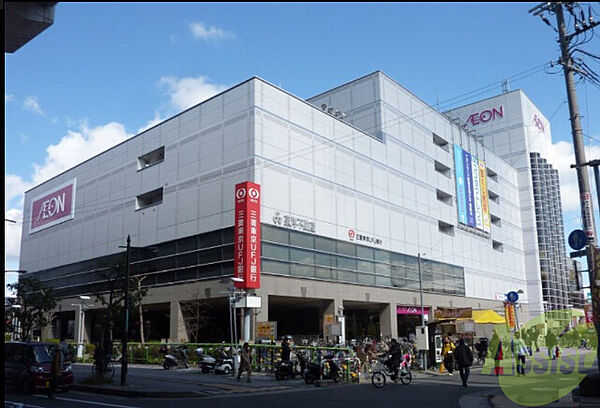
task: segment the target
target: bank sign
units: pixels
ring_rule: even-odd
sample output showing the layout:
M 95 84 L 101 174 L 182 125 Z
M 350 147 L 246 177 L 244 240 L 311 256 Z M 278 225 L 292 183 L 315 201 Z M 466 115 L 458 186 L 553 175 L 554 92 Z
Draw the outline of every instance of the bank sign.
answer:
M 50 192 L 46 192 L 33 198 L 31 204 L 30 218 L 31 218 L 29 234 L 45 229 L 74 218 L 76 180 L 72 180 L 56 187 Z
M 260 288 L 260 244 L 261 240 L 260 227 L 260 185 L 252 182 L 239 183 L 235 187 L 235 212 L 234 235 L 234 276 L 243 280 L 240 282 L 235 282 L 235 288 L 252 289 Z
M 489 233 L 491 227 L 490 222 L 489 199 L 487 187 L 487 173 L 485 163 L 473 155 L 463 149 L 458 145 L 454 145 L 455 173 L 457 196 L 457 206 L 459 223 Z

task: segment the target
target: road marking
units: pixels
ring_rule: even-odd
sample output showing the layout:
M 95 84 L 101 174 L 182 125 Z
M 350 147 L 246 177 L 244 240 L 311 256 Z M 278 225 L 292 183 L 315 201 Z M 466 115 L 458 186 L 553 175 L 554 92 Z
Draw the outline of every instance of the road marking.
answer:
M 5 401 L 5 404 L 13 404 L 14 406 L 14 408 L 46 408 L 40 406 L 28 404 L 28 403 L 19 402 Z
M 99 402 L 87 400 L 83 400 L 70 398 L 62 397 L 55 397 L 55 399 L 60 400 L 75 402 L 84 403 L 93 405 L 97 405 L 110 407 L 121 408 L 141 408 L 139 407 L 126 405 L 122 405 L 106 403 Z M 44 398 L 48 398 L 46 397 L 41 397 Z

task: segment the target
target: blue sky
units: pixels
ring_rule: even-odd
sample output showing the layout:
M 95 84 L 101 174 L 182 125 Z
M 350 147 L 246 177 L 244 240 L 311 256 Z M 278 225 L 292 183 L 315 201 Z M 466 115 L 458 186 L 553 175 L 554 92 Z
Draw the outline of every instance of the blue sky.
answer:
M 23 191 L 210 96 L 256 75 L 304 99 L 380 69 L 426 102 L 445 110 L 500 93 L 503 78 L 511 78 L 511 89 L 522 89 L 551 122 L 556 164 L 561 173 L 566 233 L 580 225 L 577 201 L 570 192 L 576 192 L 575 172 L 567 168 L 573 157 L 563 74 L 550 74 L 535 68 L 559 57 L 555 31 L 527 12 L 535 3 L 337 3 L 259 4 L 181 3 L 57 3 L 53 25 L 14 54 L 5 54 L 6 218 L 18 220 L 16 225 L 6 223 L 6 269 L 17 269 Z M 600 116 L 600 90 L 590 84 L 579 84 L 578 91 L 584 131 L 588 148 L 588 159 L 600 158 Z M 584 49 L 600 54 L 598 33 Z M 494 85 L 471 97 L 455 98 L 488 85 Z M 600 72 L 600 65 L 591 63 Z

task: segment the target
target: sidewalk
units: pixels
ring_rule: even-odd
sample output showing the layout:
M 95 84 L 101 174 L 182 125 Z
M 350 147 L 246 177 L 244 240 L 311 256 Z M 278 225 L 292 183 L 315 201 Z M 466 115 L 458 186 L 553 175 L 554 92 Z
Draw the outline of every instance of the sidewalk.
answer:
M 137 398 L 192 398 L 231 394 L 279 391 L 303 386 L 308 387 L 302 379 L 282 381 L 277 381 L 273 374 L 258 372 L 252 374 L 250 384 L 246 380 L 246 374 L 242 375 L 241 382 L 231 376 L 217 375 L 212 373 L 204 374 L 197 368 L 169 370 L 165 370 L 160 366 L 143 366 L 129 365 L 126 386 L 120 386 L 120 369 L 116 370 L 112 383 L 93 385 L 83 384 L 90 376 L 89 370 L 91 366 L 87 364 L 77 364 L 74 371 L 75 382 L 72 389 L 87 392 Z

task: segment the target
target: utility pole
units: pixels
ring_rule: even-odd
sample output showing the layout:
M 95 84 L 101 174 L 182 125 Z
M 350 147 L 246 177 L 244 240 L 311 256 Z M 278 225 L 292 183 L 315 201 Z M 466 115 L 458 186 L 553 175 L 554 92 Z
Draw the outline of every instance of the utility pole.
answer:
M 585 167 L 586 162 L 581 123 L 574 79 L 574 72 L 583 73 L 574 64 L 570 51 L 571 39 L 597 26 L 599 22 L 594 20 L 589 9 L 589 15 L 586 22 L 584 11 L 581 11 L 581 18 L 577 18 L 573 12 L 575 7 L 580 7 L 578 3 L 546 2 L 539 4 L 528 11 L 535 16 L 539 15 L 546 24 L 552 27 L 551 22 L 542 14 L 546 12 L 556 14 L 557 29 L 561 54 L 560 63 L 563 67 L 568 100 L 575 159 L 575 167 L 577 171 L 583 229 L 588 239 L 587 252 L 587 260 L 592 298 L 594 324 L 597 335 L 600 335 L 600 299 L 598 299 L 598 276 L 594 259 L 596 236 L 588 173 Z M 567 7 L 568 11 L 575 17 L 575 32 L 568 35 L 564 15 L 563 6 Z M 600 348 L 597 348 L 597 358 L 600 359 Z
M 122 338 L 122 350 L 121 373 L 121 386 L 125 386 L 126 382 L 128 366 L 127 354 L 129 323 L 129 285 L 130 263 L 130 258 L 131 242 L 130 235 L 127 236 L 126 255 L 126 266 L 124 286 L 124 299 L 125 315 L 124 330 Z

